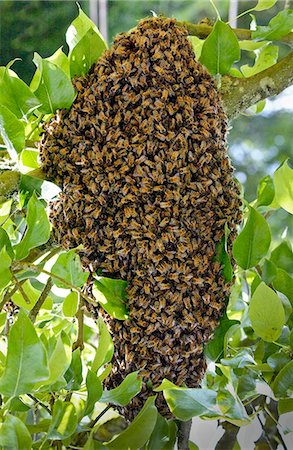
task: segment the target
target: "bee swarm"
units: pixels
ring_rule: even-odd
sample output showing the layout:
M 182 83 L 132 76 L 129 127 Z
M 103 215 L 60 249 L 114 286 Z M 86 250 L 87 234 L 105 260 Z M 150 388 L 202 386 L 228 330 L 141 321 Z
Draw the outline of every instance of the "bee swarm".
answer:
M 226 223 L 231 231 L 228 246 L 230 254 L 236 226 L 241 220 L 239 190 L 233 179 L 233 172 L 226 150 L 227 121 L 214 81 L 201 64 L 196 61 L 185 30 L 178 28 L 174 19 L 151 18 L 141 21 L 135 31 L 118 35 L 111 49 L 107 50 L 86 76 L 75 81 L 77 96 L 71 110 L 61 110 L 47 126 L 40 147 L 42 167 L 49 177 L 63 187 L 59 199 L 51 205 L 51 218 L 59 243 L 65 248 L 85 246 L 81 255 L 84 266 L 93 271 L 101 268 L 108 277 L 127 280 L 129 320 L 117 321 L 101 309 L 100 313 L 108 324 L 115 346 L 112 371 L 105 384 L 109 389 L 118 386 L 128 373 L 139 370 L 145 381 L 142 392 L 123 411 L 129 419 L 135 416 L 154 387 L 166 378 L 179 385 L 197 388 L 205 372 L 206 365 L 202 348 L 212 335 L 224 310 L 231 283 L 225 282 L 220 263 L 215 260 L 216 247 L 223 237 Z M 170 411 L 160 395 L 157 402 L 161 414 L 170 417 Z

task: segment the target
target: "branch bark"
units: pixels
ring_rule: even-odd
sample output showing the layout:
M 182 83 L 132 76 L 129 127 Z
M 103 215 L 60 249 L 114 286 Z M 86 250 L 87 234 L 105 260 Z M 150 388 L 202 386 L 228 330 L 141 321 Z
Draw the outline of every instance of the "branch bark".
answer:
M 261 100 L 278 94 L 293 83 L 293 52 L 290 52 L 287 56 L 274 65 L 251 77 L 247 78 L 235 78 L 228 76 L 224 76 L 222 80 L 222 85 L 220 89 L 224 106 L 224 108 L 229 119 L 233 119 L 240 113 Z
M 39 312 L 46 299 L 48 296 L 53 285 L 52 279 L 50 278 L 48 278 L 47 282 L 39 298 L 36 303 L 32 309 L 29 314 L 29 317 L 33 323 L 34 323 Z
M 211 32 L 213 28 L 211 25 L 204 23 L 195 24 L 185 21 L 179 21 L 175 23 L 180 27 L 185 28 L 188 32 L 190 36 L 197 36 L 198 38 L 205 39 Z M 252 40 L 252 35 L 251 30 L 238 28 L 232 28 L 235 34 L 239 40 Z M 280 38 L 278 41 L 282 42 L 291 46 L 293 45 L 293 32 L 290 33 Z
M 189 450 L 189 438 L 192 424 L 192 420 L 188 420 L 190 421 L 176 421 L 178 427 L 178 431 L 177 434 L 178 440 L 177 444 L 178 450 Z

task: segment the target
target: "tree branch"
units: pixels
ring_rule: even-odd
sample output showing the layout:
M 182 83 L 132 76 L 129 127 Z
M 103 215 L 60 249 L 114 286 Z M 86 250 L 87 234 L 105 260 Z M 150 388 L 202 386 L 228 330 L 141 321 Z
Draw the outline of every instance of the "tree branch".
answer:
M 178 440 L 177 444 L 178 450 L 189 450 L 189 438 L 192 424 L 192 420 L 188 420 L 190 421 L 176 421 L 178 428 L 178 435 L 177 433 Z
M 222 80 L 222 85 L 220 89 L 225 110 L 229 119 L 233 119 L 240 113 L 261 100 L 278 94 L 293 83 L 293 52 L 290 52 L 288 55 L 277 63 L 261 72 L 249 78 L 235 78 L 228 76 L 224 76 Z
M 204 39 L 210 34 L 213 28 L 211 25 L 204 23 L 195 24 L 185 21 L 176 21 L 177 26 L 184 28 L 188 31 L 189 35 L 198 37 Z M 238 28 L 232 28 L 235 34 L 239 40 L 251 40 L 252 38 L 251 30 Z M 285 36 L 281 37 L 278 41 L 282 42 L 291 46 L 293 45 L 293 32 L 291 32 Z
M 29 314 L 29 317 L 33 323 L 35 322 L 37 315 L 39 312 L 46 299 L 48 296 L 53 285 L 52 279 L 50 278 L 48 278 L 47 282 L 39 298 L 36 303 L 32 309 Z

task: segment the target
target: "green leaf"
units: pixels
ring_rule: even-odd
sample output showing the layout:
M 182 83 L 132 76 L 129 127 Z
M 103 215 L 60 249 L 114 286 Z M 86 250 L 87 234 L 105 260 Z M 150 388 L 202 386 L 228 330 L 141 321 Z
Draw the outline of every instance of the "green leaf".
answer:
M 1 448 L 9 450 L 30 450 L 32 447 L 32 439 L 30 434 L 24 423 L 17 417 L 11 414 L 7 414 L 4 421 L 0 426 L 0 442 Z
M 293 169 L 290 168 L 286 160 L 276 171 L 274 174 L 275 198 L 279 205 L 289 213 L 293 214 Z
M 23 149 L 25 145 L 25 127 L 24 123 L 20 120 L 4 105 L 0 105 L 0 132 L 4 142 L 6 146 L 11 159 L 15 160 L 17 157 L 17 153 L 20 153 Z
M 267 206 L 271 204 L 274 198 L 275 194 L 273 179 L 268 175 L 261 179 L 258 185 L 257 194 L 257 206 Z
M 217 417 L 220 413 L 216 405 L 216 392 L 210 389 L 190 388 L 184 388 L 178 387 L 169 381 L 164 379 L 160 386 L 154 390 L 157 392 L 163 390 L 164 397 L 172 413 L 180 420 L 186 421 L 195 416 Z
M 105 403 L 109 403 L 121 406 L 125 406 L 129 403 L 132 398 L 140 392 L 142 385 L 142 379 L 138 375 L 138 371 L 126 375 L 126 377 L 119 386 L 113 389 L 108 391 L 104 391 L 102 396 L 99 402 Z
M 128 318 L 128 314 L 126 306 L 127 296 L 126 289 L 127 285 L 127 281 L 107 278 L 103 277 L 99 277 L 95 279 L 93 289 L 93 294 L 96 299 L 101 305 L 107 313 L 116 319 L 120 320 L 124 320 Z
M 107 45 L 101 34 L 96 26 L 87 15 L 86 15 L 79 6 L 79 14 L 77 18 L 73 21 L 69 27 L 66 32 L 66 41 L 69 47 L 70 51 L 74 48 L 90 29 L 93 29 L 99 37 L 101 42 L 100 46 L 107 48 Z
M 87 399 L 83 415 L 90 415 L 92 412 L 94 408 L 96 402 L 101 398 L 103 390 L 101 382 L 95 373 L 89 369 L 87 375 L 86 379 L 87 395 Z
M 38 198 L 41 194 L 44 181 L 40 179 L 32 177 L 29 175 L 21 174 L 20 179 L 19 188 L 20 206 L 23 207 L 27 206 L 29 200 L 33 194 L 36 194 Z
M 51 62 L 57 66 L 61 69 L 62 69 L 65 74 L 70 78 L 70 68 L 68 56 L 62 51 L 62 47 L 58 48 L 55 53 L 46 59 L 47 60 Z
M 277 1 L 278 0 L 258 0 L 258 1 L 257 5 L 252 9 L 255 11 L 261 11 L 269 9 L 273 7 Z
M 123 449 L 134 450 L 140 449 L 147 441 L 150 437 L 156 423 L 157 415 L 157 410 L 155 406 L 155 402 L 156 396 L 150 396 L 147 400 L 139 414 L 135 418 L 128 428 L 121 433 L 115 438 L 111 441 L 106 443 L 106 446 L 110 449 L 115 449 L 119 450 Z
M 263 282 L 256 288 L 251 300 L 248 314 L 251 321 L 252 327 L 257 335 L 267 342 L 272 342 L 278 339 L 281 334 L 283 326 L 285 322 L 285 312 L 281 301 L 276 293 Z
M 49 371 L 47 365 L 47 358 L 45 350 L 30 320 L 21 309 L 17 320 L 13 325 L 10 331 L 8 341 L 8 348 L 6 364 L 4 372 L 0 380 L 0 392 L 4 395 L 10 397 L 14 397 L 18 395 L 32 392 L 34 385 L 39 382 L 47 379 L 49 375 Z
M 174 421 L 168 421 L 158 413 L 156 423 L 148 443 L 146 449 L 149 450 L 173 450 L 175 445 L 177 428 Z
M 37 149 L 23 149 L 21 153 L 19 159 L 20 167 L 20 171 L 23 173 L 29 172 L 33 169 L 37 169 L 39 166 L 38 159 L 39 153 Z
M 265 256 L 269 248 L 271 240 L 271 235 L 269 227 L 264 217 L 253 208 L 249 206 L 249 215 L 246 224 L 234 243 L 233 248 L 233 255 L 236 260 L 238 265 L 244 269 L 250 268 L 258 264 L 261 259 Z
M 1 198 L 0 205 L 0 225 L 2 225 L 6 222 L 10 215 L 12 203 L 12 199 L 11 198 L 8 200 L 3 202 L 2 198 L 1 196 L 6 193 L 6 187 L 3 185 L 0 190 L 0 200 Z M 9 181 L 11 175 L 7 170 L 6 175 Z M 2 178 L 3 176 L 3 172 L 2 175 L 0 183 L 0 186 L 3 182 Z M 16 177 L 16 182 L 20 178 Z
M 30 410 L 30 407 L 17 397 L 14 397 L 10 402 L 9 408 L 10 412 L 26 412 Z
M 233 63 L 240 59 L 240 49 L 238 40 L 230 26 L 219 20 L 214 25 L 212 31 L 204 42 L 200 58 L 200 62 L 208 69 L 211 74 L 224 74 L 228 73 Z
M 276 266 L 288 272 L 293 272 L 293 253 L 291 247 L 291 245 L 287 242 L 283 241 L 273 250 L 271 254 L 270 261 Z
M 197 60 L 199 60 L 200 56 L 201 56 L 202 48 L 204 43 L 204 39 L 199 39 L 198 37 L 194 36 L 188 36 L 189 41 L 190 41 L 194 52 Z
M 278 397 L 288 397 L 293 394 L 293 360 L 292 360 L 284 367 L 281 370 L 276 377 L 273 384 L 272 388 L 277 398 Z
M 0 251 L 0 259 L 1 263 L 0 268 L 0 290 L 5 288 L 9 283 L 12 277 L 12 274 L 10 268 L 12 260 L 8 253 L 5 246 Z
M 75 46 L 69 54 L 70 68 L 71 77 L 77 76 L 81 76 L 86 75 L 91 67 L 98 59 L 102 54 L 107 47 L 106 46 L 104 40 L 101 39 L 100 35 L 95 32 L 91 27 L 87 32 Z
M 85 450 L 108 450 L 108 447 L 105 446 L 100 442 L 93 438 L 92 433 L 83 448 Z
M 106 325 L 101 317 L 99 317 L 98 320 L 99 337 L 98 338 L 98 345 L 93 363 L 91 368 L 93 372 L 97 372 L 98 369 L 107 363 L 111 361 L 114 352 L 114 348 L 112 338 L 108 330 Z
M 54 114 L 57 109 L 70 108 L 75 98 L 75 92 L 72 83 L 66 74 L 55 64 L 45 59 L 43 59 L 35 52 L 33 61 L 40 71 L 40 80 L 38 85 L 34 92 L 37 97 L 40 101 L 42 105 L 39 110 L 46 114 Z
M 43 203 L 33 194 L 28 203 L 27 215 L 26 219 L 27 223 L 27 228 L 23 237 L 21 241 L 14 248 L 16 256 L 16 259 L 20 260 L 28 256 L 30 250 L 43 244 L 47 242 L 50 236 L 50 225 Z
M 233 419 L 232 421 L 238 421 L 242 422 L 244 421 L 243 425 L 249 421 L 249 418 L 245 409 L 242 403 L 236 394 L 233 396 L 228 390 L 220 389 L 217 394 L 217 402 L 226 420 Z
M 64 315 L 68 317 L 74 317 L 77 311 L 78 307 L 78 293 L 73 291 L 66 296 L 66 297 L 63 302 L 62 309 Z
M 47 58 L 44 59 L 54 64 L 60 68 L 68 77 L 70 80 L 70 73 L 69 60 L 66 54 L 62 51 L 62 47 L 61 46 L 54 54 Z M 35 72 L 32 80 L 30 84 L 30 86 L 32 90 L 36 90 L 37 89 L 41 79 L 41 73 L 39 69 L 37 68 Z
M 64 375 L 65 380 L 67 381 L 67 386 L 66 384 L 65 389 L 70 390 L 79 390 L 83 380 L 82 368 L 81 353 L 80 349 L 78 348 L 72 352 L 72 356 L 70 365 L 68 369 Z
M 270 20 L 268 26 L 257 26 L 255 31 L 252 31 L 252 39 L 258 39 L 277 40 L 289 33 L 293 27 L 293 11 L 288 9 L 284 9 L 284 10 L 280 12 Z
M 229 320 L 226 314 L 220 319 L 220 323 L 216 330 L 212 339 L 208 343 L 205 348 L 205 355 L 212 361 L 217 361 L 222 355 L 224 351 L 224 340 L 226 333 L 230 327 L 240 322 L 236 320 Z
M 84 285 L 90 273 L 83 271 L 81 265 L 79 256 L 73 248 L 72 250 L 61 253 L 52 268 L 51 272 L 61 278 L 66 282 L 75 287 L 80 287 Z M 56 278 L 54 281 L 57 287 L 64 288 L 68 288 L 68 285 L 62 282 Z
M 241 66 L 241 70 L 243 74 L 246 78 L 250 77 L 262 71 L 276 63 L 278 57 L 278 53 L 279 47 L 271 44 L 267 44 L 267 45 L 256 51 L 256 58 L 255 62 L 253 66 L 245 65 Z
M 268 357 L 267 362 L 272 369 L 276 372 L 279 372 L 289 361 L 290 363 L 290 359 L 288 355 L 282 351 L 280 351 L 278 352 L 273 354 Z
M 194 443 L 191 441 L 188 442 L 189 450 L 200 450 L 198 446 Z
M 273 280 L 277 273 L 277 269 L 274 263 L 267 259 L 265 259 L 263 264 L 262 271 L 262 278 L 264 282 L 268 285 L 271 284 L 272 280 Z
M 261 100 L 255 104 L 251 106 L 248 110 L 249 113 L 254 114 L 260 114 L 264 109 L 266 105 L 266 99 L 262 100 Z
M 243 40 L 239 41 L 240 50 L 253 51 L 259 49 L 267 44 L 267 41 L 263 41 L 257 42 L 250 40 Z
M 227 242 L 230 232 L 229 228 L 228 227 L 226 223 L 225 226 L 225 233 L 221 240 L 217 245 L 216 250 L 216 258 L 215 256 L 216 261 L 220 262 L 220 263 L 222 267 L 222 272 L 224 277 L 226 281 L 230 282 L 233 278 L 233 269 L 227 249 Z
M 244 348 L 246 349 L 239 350 L 234 357 L 228 358 L 222 358 L 221 360 L 221 364 L 225 366 L 229 366 L 233 368 L 243 368 L 250 364 L 255 364 L 252 351 L 250 348 Z
M 30 280 L 26 280 L 22 285 L 22 288 L 28 299 L 29 299 L 30 303 L 27 303 L 25 299 L 20 291 L 17 291 L 12 297 L 13 302 L 18 306 L 27 310 L 28 311 L 30 311 L 36 303 L 39 298 L 41 294 L 41 292 L 33 287 L 31 284 Z M 50 310 L 52 309 L 53 301 L 51 297 L 47 297 L 45 301 L 42 306 L 42 309 L 46 309 Z
M 8 235 L 6 231 L 1 227 L 0 228 L 0 249 L 6 248 L 6 250 L 11 259 L 14 259 L 14 254 L 10 240 Z
M 293 411 L 293 398 L 288 398 L 284 399 L 280 399 L 278 403 L 278 411 L 280 415 L 288 413 Z
M 16 76 L 12 76 L 9 72 L 7 65 L 2 77 L 0 77 L 0 105 L 5 107 L 19 119 L 26 118 L 41 104 L 28 86 L 20 79 Z
M 52 421 L 48 433 L 48 439 L 62 440 L 72 435 L 76 429 L 77 423 L 77 416 L 75 407 L 73 403 L 67 402 L 57 399 L 54 404 L 53 410 Z
M 278 291 L 283 293 L 289 300 L 290 301 L 292 306 L 293 306 L 293 278 L 289 276 L 287 272 L 282 269 L 277 269 L 277 273 L 272 283 L 274 288 Z
M 237 393 L 240 399 L 243 401 L 251 397 L 256 394 L 256 382 L 255 378 L 257 378 L 257 375 L 255 375 L 250 371 L 247 373 L 244 372 L 244 374 L 237 377 Z
M 65 332 L 61 330 L 61 334 L 57 337 L 56 345 L 50 357 L 48 362 L 48 366 L 50 374 L 47 379 L 38 383 L 35 387 L 35 389 L 45 385 L 51 385 L 57 382 L 59 378 L 63 376 L 69 367 L 71 362 L 72 353 L 71 352 L 71 343 L 69 338 Z

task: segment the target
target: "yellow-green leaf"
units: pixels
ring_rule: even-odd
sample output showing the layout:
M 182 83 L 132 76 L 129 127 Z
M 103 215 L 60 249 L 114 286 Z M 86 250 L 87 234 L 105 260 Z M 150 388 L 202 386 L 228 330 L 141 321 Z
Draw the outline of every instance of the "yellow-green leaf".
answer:
M 233 63 L 240 59 L 240 49 L 238 40 L 231 27 L 220 20 L 218 20 L 213 27 L 213 29 L 205 41 L 203 45 L 200 58 L 200 62 L 208 69 L 211 74 L 224 74 L 228 73 Z
M 282 332 L 285 321 L 285 314 L 282 302 L 274 290 L 269 287 L 263 282 L 261 282 L 252 296 L 249 308 L 249 318 L 250 318 L 252 327 L 257 335 L 267 342 L 272 342 L 278 339 Z
M 281 207 L 293 215 L 293 169 L 290 168 L 287 161 L 286 161 L 275 171 L 274 176 L 275 196 L 276 200 Z

